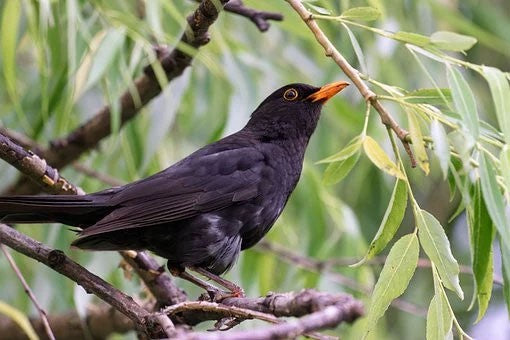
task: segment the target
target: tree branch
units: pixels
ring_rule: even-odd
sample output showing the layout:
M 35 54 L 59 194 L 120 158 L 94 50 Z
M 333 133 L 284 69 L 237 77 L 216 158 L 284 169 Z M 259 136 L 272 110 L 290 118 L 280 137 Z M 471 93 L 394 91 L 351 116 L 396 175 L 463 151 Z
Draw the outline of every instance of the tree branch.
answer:
M 268 30 L 270 26 L 269 20 L 279 21 L 283 21 L 283 15 L 279 13 L 261 11 L 254 9 L 246 7 L 241 0 L 230 0 L 228 4 L 227 3 L 225 7 L 225 11 L 231 12 L 247 18 L 251 20 L 262 33 Z
M 295 11 L 296 11 L 314 35 L 316 39 L 326 52 L 326 56 L 332 58 L 335 62 L 352 81 L 366 101 L 370 103 L 379 114 L 382 123 L 391 129 L 401 141 L 410 159 L 412 167 L 416 167 L 416 161 L 409 144 L 410 142 L 409 132 L 400 127 L 396 121 L 392 116 L 382 105 L 378 100 L 376 95 L 364 82 L 361 78 L 358 70 L 351 66 L 339 51 L 335 47 L 320 28 L 314 18 L 312 13 L 307 10 L 300 0 L 286 0 Z
M 91 273 L 65 255 L 62 251 L 49 248 L 45 245 L 27 236 L 4 224 L 0 224 L 0 242 L 17 251 L 42 263 L 72 280 L 84 288 L 87 293 L 92 293 L 117 309 L 131 319 L 138 329 L 145 332 L 153 337 L 162 336 L 162 329 L 159 327 L 154 315 L 152 315 L 140 306 L 129 296 L 118 290 L 99 277 Z
M 279 293 L 269 293 L 266 297 L 254 298 L 228 298 L 219 303 L 213 303 L 201 301 L 187 301 L 167 308 L 161 312 L 167 313 L 175 324 L 195 325 L 208 320 L 219 320 L 225 317 L 236 317 L 246 319 L 260 319 L 272 323 L 281 324 L 285 321 L 277 317 L 301 317 L 313 313 L 319 312 L 331 306 L 345 310 L 343 321 L 350 322 L 363 314 L 363 308 L 360 302 L 345 294 L 333 294 L 321 292 L 311 289 L 307 289 L 299 292 Z M 109 305 L 101 304 L 88 306 L 85 322 L 91 335 L 95 338 L 105 338 L 113 332 L 123 333 L 134 329 L 134 323 Z M 59 315 L 49 315 L 49 321 L 58 339 L 83 339 L 85 335 L 81 325 L 80 317 L 73 311 Z M 13 329 L 17 328 L 16 323 L 0 319 L 0 334 L 13 334 L 14 339 L 19 332 L 23 335 L 22 330 L 12 333 Z M 32 319 L 31 323 L 38 333 L 42 328 L 41 319 Z M 313 337 L 321 339 L 331 338 L 317 333 L 308 333 Z M 65 335 L 65 330 L 69 331 L 69 335 Z
M 250 330 L 225 333 L 221 334 L 217 332 L 213 333 L 189 333 L 176 337 L 176 339 L 185 340 L 217 340 L 240 340 L 249 339 L 253 340 L 260 339 L 281 339 L 294 338 L 305 333 L 326 328 L 333 328 L 343 322 L 352 322 L 362 315 L 363 311 L 359 302 L 352 300 L 353 301 L 340 305 L 334 305 L 328 306 L 321 310 L 304 316 L 298 319 L 263 328 L 254 329 Z
M 55 194 L 57 193 L 73 195 L 78 194 L 84 194 L 84 191 L 80 188 L 75 186 L 59 174 L 58 170 L 48 165 L 45 160 L 41 158 L 32 152 L 26 150 L 12 141 L 12 140 L 0 133 L 0 157 L 10 164 L 17 168 L 20 172 L 26 175 L 35 183 L 41 186 L 46 191 Z

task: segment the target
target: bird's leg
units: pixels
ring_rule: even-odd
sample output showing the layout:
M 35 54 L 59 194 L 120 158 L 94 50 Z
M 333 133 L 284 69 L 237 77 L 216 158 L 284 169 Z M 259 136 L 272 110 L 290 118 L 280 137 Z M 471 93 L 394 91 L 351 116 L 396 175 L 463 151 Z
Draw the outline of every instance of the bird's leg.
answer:
M 188 272 L 186 272 L 185 268 L 179 267 L 175 267 L 168 265 L 169 270 L 172 275 L 192 283 L 199 287 L 205 289 L 209 295 L 209 296 L 212 301 L 216 301 L 219 296 L 223 296 L 225 294 L 221 290 L 199 278 L 196 277 Z
M 191 267 L 190 269 L 204 276 L 230 291 L 232 297 L 245 297 L 245 294 L 243 289 L 239 286 L 234 283 L 219 276 L 210 272 L 205 269 L 197 267 Z

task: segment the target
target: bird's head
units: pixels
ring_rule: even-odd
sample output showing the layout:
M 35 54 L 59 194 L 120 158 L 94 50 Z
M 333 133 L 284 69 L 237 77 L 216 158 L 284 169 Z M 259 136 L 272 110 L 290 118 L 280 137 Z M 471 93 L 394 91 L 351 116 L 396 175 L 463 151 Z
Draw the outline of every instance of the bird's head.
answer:
M 275 91 L 264 100 L 251 115 L 251 118 L 247 125 L 248 129 L 256 133 L 266 140 L 291 139 L 308 139 L 315 129 L 318 121 L 323 104 L 336 94 L 349 85 L 347 82 L 339 81 L 321 87 L 317 87 L 307 84 L 297 83 L 286 85 Z

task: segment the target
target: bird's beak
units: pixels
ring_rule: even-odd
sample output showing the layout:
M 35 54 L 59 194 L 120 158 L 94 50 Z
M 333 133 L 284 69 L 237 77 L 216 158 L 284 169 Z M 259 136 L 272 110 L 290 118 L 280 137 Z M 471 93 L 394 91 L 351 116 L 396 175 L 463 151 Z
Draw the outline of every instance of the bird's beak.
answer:
M 340 81 L 332 83 L 323 86 L 317 91 L 308 96 L 306 99 L 307 100 L 314 102 L 320 101 L 324 103 L 336 94 L 349 85 L 349 83 L 343 81 Z

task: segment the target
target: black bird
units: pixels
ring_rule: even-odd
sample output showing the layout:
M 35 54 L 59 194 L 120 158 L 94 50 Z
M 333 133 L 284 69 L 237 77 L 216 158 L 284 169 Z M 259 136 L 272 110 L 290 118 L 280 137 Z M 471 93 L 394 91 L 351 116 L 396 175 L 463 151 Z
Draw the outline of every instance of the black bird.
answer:
M 219 277 L 234 264 L 241 250 L 252 247 L 267 233 L 281 213 L 300 176 L 306 146 L 316 127 L 323 104 L 330 98 L 347 86 L 347 82 L 336 82 L 319 88 L 299 83 L 287 85 L 275 91 L 260 104 L 245 127 L 238 132 L 200 149 L 168 168 L 147 178 L 129 184 L 82 196 L 53 195 L 0 197 L 0 218 L 2 222 L 25 223 L 57 222 L 80 228 L 79 236 L 71 245 L 82 249 L 95 250 L 138 250 L 147 249 L 169 260 L 167 265 L 171 272 L 209 289 L 209 285 L 185 272 L 185 267 L 199 272 L 237 294 L 243 294 L 240 288 Z

